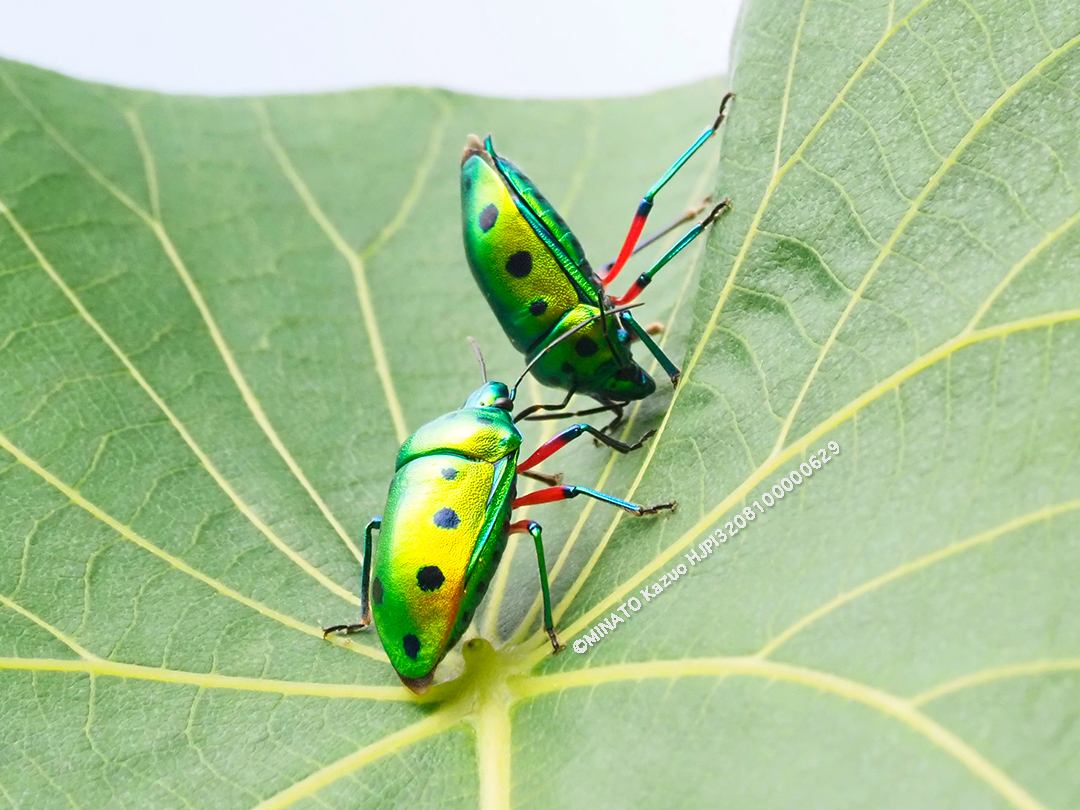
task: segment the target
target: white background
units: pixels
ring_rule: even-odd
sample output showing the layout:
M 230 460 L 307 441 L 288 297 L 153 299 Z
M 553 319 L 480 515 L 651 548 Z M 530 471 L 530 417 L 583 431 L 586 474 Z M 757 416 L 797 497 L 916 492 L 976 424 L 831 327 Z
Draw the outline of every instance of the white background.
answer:
M 425 85 L 490 95 L 526 97 L 577 97 L 637 94 L 724 73 L 739 0 L 546 0 L 539 2 L 467 0 L 352 0 L 310 0 L 303 2 L 215 0 L 121 1 L 6 2 L 0 32 L 0 56 L 20 60 L 78 77 L 114 84 L 171 92 L 207 94 L 243 94 L 322 91 L 376 85 Z

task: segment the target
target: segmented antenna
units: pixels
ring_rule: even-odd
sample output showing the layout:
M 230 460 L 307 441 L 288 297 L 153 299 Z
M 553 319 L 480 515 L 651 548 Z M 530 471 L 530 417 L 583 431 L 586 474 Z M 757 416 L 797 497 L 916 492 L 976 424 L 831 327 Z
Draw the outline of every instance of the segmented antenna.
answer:
M 474 338 L 470 336 L 467 336 L 467 340 L 472 348 L 473 351 L 479 364 L 483 382 L 487 383 L 488 381 L 485 362 L 480 347 Z

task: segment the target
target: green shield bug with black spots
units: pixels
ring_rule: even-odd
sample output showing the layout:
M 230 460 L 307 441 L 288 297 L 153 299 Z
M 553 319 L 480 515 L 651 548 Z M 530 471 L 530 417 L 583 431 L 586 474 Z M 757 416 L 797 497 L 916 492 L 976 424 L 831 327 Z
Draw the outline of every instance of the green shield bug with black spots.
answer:
M 516 166 L 496 153 L 490 136 L 484 141 L 470 134 L 462 156 L 461 173 L 462 224 L 467 259 L 475 279 L 512 344 L 531 361 L 543 355 L 531 372 L 542 384 L 567 391 L 567 397 L 558 405 L 534 405 L 524 418 L 555 418 L 609 410 L 616 415 L 609 430 L 621 420 L 622 408 L 631 401 L 643 399 L 655 391 L 655 382 L 632 357 L 630 343 L 640 340 L 677 385 L 680 371 L 629 312 L 614 314 L 612 309 L 633 301 L 659 271 L 731 205 L 727 199 L 715 206 L 621 296 L 611 297 L 606 290 L 634 252 L 704 211 L 705 204 L 639 244 L 639 239 L 658 192 L 722 125 L 734 94 L 726 94 L 714 122 L 649 189 L 639 205 L 618 257 L 598 274 L 593 271 L 575 234 L 533 183 Z M 571 414 L 561 413 L 532 416 L 539 411 L 562 411 L 576 392 L 600 401 L 600 407 Z M 595 319 L 572 340 L 548 351 L 562 334 Z
M 638 516 L 675 508 L 675 501 L 646 507 L 584 487 L 560 485 L 559 479 L 532 469 L 573 440 L 588 433 L 622 454 L 638 448 L 651 432 L 633 444 L 625 444 L 586 424 L 575 424 L 545 443 L 523 461 L 518 461 L 522 437 L 512 417 L 517 386 L 529 370 L 528 366 L 511 390 L 502 382 L 487 381 L 467 398 L 463 406 L 419 428 L 401 445 L 384 512 L 366 525 L 362 570 L 361 617 L 357 623 L 326 628 L 324 634 L 360 631 L 374 622 L 388 658 L 406 687 L 419 695 L 429 690 L 438 664 L 465 632 L 483 598 L 511 533 L 527 533 L 533 537 L 537 555 L 546 630 L 555 653 L 560 649 L 553 625 L 541 526 L 533 520 L 512 521 L 512 511 L 517 507 L 563 500 L 583 495 L 606 502 Z M 552 484 L 519 497 L 515 486 L 518 473 Z M 593 323 L 587 321 L 562 335 L 565 340 Z M 615 308 L 612 315 L 622 314 L 627 308 Z

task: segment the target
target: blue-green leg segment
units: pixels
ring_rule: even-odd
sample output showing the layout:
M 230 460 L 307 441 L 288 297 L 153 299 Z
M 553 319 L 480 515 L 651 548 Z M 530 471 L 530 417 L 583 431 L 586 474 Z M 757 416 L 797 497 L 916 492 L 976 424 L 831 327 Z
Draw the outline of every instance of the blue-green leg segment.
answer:
M 705 144 L 718 129 L 726 117 L 728 108 L 734 97 L 734 93 L 727 93 L 721 103 L 717 118 L 711 128 L 707 129 L 675 162 L 647 192 L 640 203 L 620 252 L 614 263 L 600 278 L 604 286 L 613 281 L 632 254 L 644 227 L 647 218 L 652 209 L 655 196 L 696 152 Z
M 364 554 L 362 566 L 361 601 L 361 617 L 358 623 L 332 626 L 322 630 L 324 638 L 332 633 L 341 632 L 348 634 L 361 631 L 368 627 L 372 622 L 370 599 L 370 579 L 373 539 L 373 532 L 381 528 L 381 517 L 375 517 L 367 525 L 365 529 L 365 535 Z
M 679 368 L 671 361 L 643 327 L 627 312 L 622 315 L 623 321 L 656 359 L 669 377 L 673 386 L 677 385 L 681 375 Z
M 586 487 L 562 485 L 533 491 L 514 499 L 512 506 L 513 510 L 522 506 L 546 503 L 570 499 L 580 495 L 584 495 L 618 507 L 637 516 L 656 513 L 665 510 L 673 510 L 676 506 L 676 501 L 667 502 L 647 507 L 612 496 Z
M 511 532 L 524 533 L 530 534 L 533 538 L 536 550 L 543 602 L 544 618 L 544 626 L 553 647 L 553 654 L 557 653 L 563 648 L 559 643 L 554 628 L 548 578 L 542 538 L 542 527 L 537 522 L 529 520 L 513 523 L 510 527 Z

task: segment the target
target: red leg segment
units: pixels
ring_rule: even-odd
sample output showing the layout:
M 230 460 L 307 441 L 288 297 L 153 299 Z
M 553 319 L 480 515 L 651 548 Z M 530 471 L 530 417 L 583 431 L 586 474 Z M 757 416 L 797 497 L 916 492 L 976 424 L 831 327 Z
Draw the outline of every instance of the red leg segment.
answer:
M 556 486 L 537 490 L 514 499 L 511 509 L 515 509 L 525 506 L 559 501 L 574 497 L 573 487 L 565 486 Z M 514 531 L 514 527 L 520 524 L 528 524 L 529 521 L 521 521 L 511 525 L 511 530 Z
M 640 204 L 618 256 L 613 265 L 601 275 L 601 282 L 605 286 L 615 279 L 632 254 L 645 225 L 648 216 L 653 206 L 651 199 L 645 199 Z
M 543 444 L 531 455 L 517 466 L 518 471 L 525 472 L 545 460 L 572 441 L 587 433 L 592 435 L 604 444 L 621 453 L 628 453 L 641 447 L 643 442 L 655 432 L 650 430 L 645 434 L 635 444 L 629 445 L 611 437 L 589 425 L 583 423 L 571 426 Z

